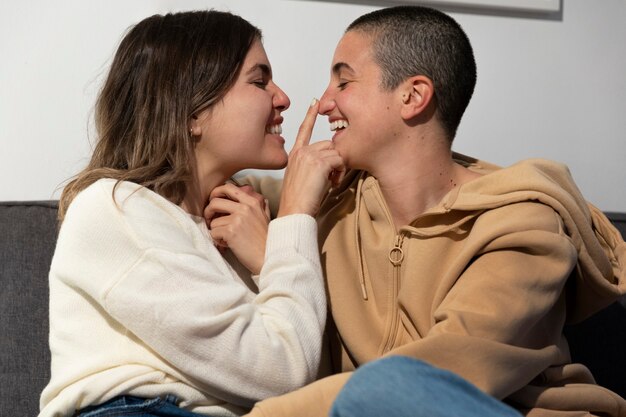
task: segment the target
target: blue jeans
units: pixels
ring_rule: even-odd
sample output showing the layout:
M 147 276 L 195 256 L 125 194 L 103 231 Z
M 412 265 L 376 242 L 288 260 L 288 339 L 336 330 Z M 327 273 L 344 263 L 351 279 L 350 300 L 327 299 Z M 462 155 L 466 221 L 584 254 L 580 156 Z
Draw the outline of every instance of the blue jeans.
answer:
M 330 417 L 496 417 L 522 417 L 519 412 L 502 402 L 484 393 L 474 386 L 460 377 L 448 371 L 436 368 L 416 359 L 400 356 L 390 356 L 367 364 L 359 368 L 348 381 L 336 399 L 330 413 Z
M 172 395 L 148 399 L 131 396 L 118 396 L 102 404 L 94 406 L 90 406 L 80 410 L 75 415 L 75 417 L 124 417 L 128 416 L 137 417 L 208 417 L 206 416 L 190 412 L 180 408 L 176 405 L 177 401 L 176 397 Z

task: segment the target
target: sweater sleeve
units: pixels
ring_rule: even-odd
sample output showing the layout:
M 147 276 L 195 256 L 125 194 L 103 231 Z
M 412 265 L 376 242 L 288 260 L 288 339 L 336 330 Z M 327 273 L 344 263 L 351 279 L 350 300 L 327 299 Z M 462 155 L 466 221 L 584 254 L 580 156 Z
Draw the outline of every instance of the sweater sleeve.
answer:
M 168 203 L 154 197 L 143 199 L 142 192 L 133 193 L 122 209 L 110 208 L 106 214 L 102 209 L 109 201 L 74 208 L 68 219 L 64 235 L 76 231 L 78 235 L 98 242 L 100 248 L 89 253 L 89 242 L 80 242 L 84 263 L 90 263 L 89 256 L 97 265 L 88 267 L 94 274 L 88 282 L 73 282 L 102 305 L 106 312 L 176 370 L 179 378 L 217 397 L 238 405 L 249 406 L 260 399 L 290 391 L 314 379 L 319 364 L 326 309 L 324 288 L 317 246 L 317 230 L 315 220 L 307 215 L 287 216 L 270 222 L 265 263 L 260 275 L 258 294 L 254 294 L 242 283 L 236 280 L 210 241 L 205 241 L 203 250 L 198 250 L 192 239 L 184 233 L 183 221 L 166 207 Z M 153 244 L 133 228 L 140 222 L 160 243 Z M 84 218 L 75 225 L 78 210 Z M 89 214 L 97 208 L 99 212 L 97 219 Z M 103 193 L 111 201 L 111 193 Z

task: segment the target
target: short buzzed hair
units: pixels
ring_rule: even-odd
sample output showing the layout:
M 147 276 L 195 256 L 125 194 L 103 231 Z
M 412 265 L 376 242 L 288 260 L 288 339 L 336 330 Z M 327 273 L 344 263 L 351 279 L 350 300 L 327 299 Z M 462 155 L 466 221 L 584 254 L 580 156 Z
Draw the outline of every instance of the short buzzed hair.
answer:
M 382 71 L 382 89 L 392 90 L 409 77 L 417 75 L 423 75 L 431 79 L 434 85 L 436 106 L 439 119 L 450 141 L 454 138 L 464 112 L 472 96 L 476 82 L 476 65 L 470 41 L 461 27 L 453 18 L 435 9 L 418 6 L 400 6 L 382 9 L 363 15 L 350 24 L 345 32 L 360 31 L 373 37 L 373 49 L 374 59 Z

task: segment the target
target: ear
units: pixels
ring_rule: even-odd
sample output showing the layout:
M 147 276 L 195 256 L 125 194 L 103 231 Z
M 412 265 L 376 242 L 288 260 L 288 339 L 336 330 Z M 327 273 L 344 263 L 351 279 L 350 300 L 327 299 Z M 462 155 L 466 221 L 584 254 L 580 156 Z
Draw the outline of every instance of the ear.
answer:
M 199 117 L 199 115 L 195 114 L 193 114 L 189 120 L 189 130 L 190 136 L 194 137 L 198 137 L 198 138 L 202 136 L 202 125 L 200 122 L 200 116 L 204 116 L 202 113 Z
M 433 100 L 434 94 L 434 87 L 433 83 L 428 77 L 420 75 L 408 78 L 401 86 L 400 92 L 402 101 L 401 112 L 401 117 L 405 120 L 409 120 L 421 114 L 423 114 Z

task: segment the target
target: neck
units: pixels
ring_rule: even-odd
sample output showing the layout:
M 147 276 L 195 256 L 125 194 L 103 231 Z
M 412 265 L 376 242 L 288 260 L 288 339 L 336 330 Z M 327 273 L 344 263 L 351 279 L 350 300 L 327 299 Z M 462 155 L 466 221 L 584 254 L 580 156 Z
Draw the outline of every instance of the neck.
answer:
M 188 184 L 185 196 L 180 206 L 189 213 L 196 216 L 202 216 L 205 208 L 209 201 L 209 197 L 214 188 L 225 183 L 225 181 L 234 173 L 226 173 L 219 170 L 217 166 L 210 166 L 196 163 L 196 168 L 193 176 L 193 180 Z
M 396 229 L 408 224 L 418 216 L 434 206 L 438 205 L 443 197 L 454 188 L 472 179 L 475 175 L 465 168 L 455 163 L 452 159 L 452 154 L 448 140 L 444 137 L 423 135 L 392 145 L 397 147 L 393 153 L 393 162 L 381 163 L 369 171 L 376 177 L 393 219 Z

